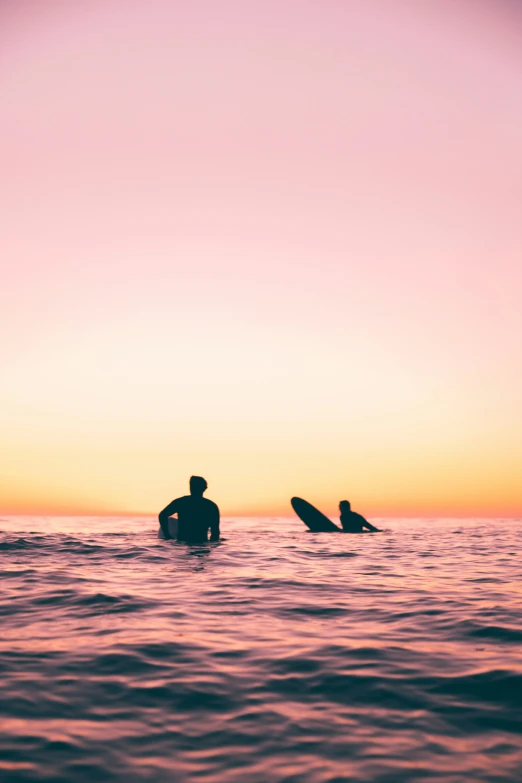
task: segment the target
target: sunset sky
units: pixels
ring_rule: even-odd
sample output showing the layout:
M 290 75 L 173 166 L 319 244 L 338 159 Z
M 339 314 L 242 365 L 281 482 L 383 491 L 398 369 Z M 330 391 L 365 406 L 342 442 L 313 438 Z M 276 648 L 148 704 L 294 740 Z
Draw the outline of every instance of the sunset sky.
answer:
M 0 4 L 0 256 L 2 267 L 0 294 L 0 513 L 153 513 L 187 489 L 191 473 L 203 475 L 224 514 L 290 514 L 289 496 L 301 495 L 330 513 L 344 496 L 365 515 L 522 515 L 522 7 L 513 0 L 5 0 Z

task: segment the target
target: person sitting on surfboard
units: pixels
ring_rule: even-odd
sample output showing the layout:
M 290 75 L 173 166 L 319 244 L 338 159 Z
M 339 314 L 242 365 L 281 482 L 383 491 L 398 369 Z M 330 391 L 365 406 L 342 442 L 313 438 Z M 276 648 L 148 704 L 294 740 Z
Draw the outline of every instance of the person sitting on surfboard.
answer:
M 193 543 L 199 543 L 208 540 L 208 534 L 209 528 L 211 533 L 210 540 L 217 541 L 220 537 L 220 515 L 218 506 L 212 501 L 202 497 L 208 485 L 204 478 L 197 476 L 192 476 L 189 483 L 190 489 L 190 495 L 181 497 L 174 500 L 161 511 L 158 518 L 165 539 L 171 539 L 168 522 L 170 517 L 177 513 L 177 540 Z
M 346 500 L 343 500 L 339 503 L 340 517 L 341 524 L 344 532 L 351 533 L 356 533 L 363 532 L 364 528 L 374 532 L 379 532 L 379 530 L 370 523 L 361 515 L 352 511 L 350 502 Z

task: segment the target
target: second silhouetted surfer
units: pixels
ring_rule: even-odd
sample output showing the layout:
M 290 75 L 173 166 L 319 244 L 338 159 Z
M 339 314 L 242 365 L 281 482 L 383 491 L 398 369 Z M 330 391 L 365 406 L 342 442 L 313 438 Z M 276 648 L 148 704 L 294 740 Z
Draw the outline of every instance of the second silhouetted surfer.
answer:
M 381 532 L 370 523 L 361 515 L 352 511 L 350 502 L 346 500 L 342 500 L 339 504 L 340 515 L 340 519 L 343 530 L 343 532 L 350 533 L 357 533 L 362 532 L 365 528 L 373 532 Z

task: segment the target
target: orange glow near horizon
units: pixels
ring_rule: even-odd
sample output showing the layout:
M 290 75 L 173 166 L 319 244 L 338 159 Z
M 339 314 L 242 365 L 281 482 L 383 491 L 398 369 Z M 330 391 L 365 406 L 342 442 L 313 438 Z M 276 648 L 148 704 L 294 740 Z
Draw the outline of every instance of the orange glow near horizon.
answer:
M 334 516 L 341 497 L 367 516 L 518 516 L 522 514 L 522 314 L 521 301 L 522 104 L 513 98 L 522 90 L 522 11 L 505 0 L 455 0 L 450 7 L 404 0 L 246 4 L 233 0 L 181 3 L 158 0 L 132 5 L 120 0 L 89 4 L 26 0 L 1 6 L 0 23 L 7 32 L 0 75 L 6 98 L 0 108 L 4 152 L 0 257 L 5 265 L 0 301 L 0 428 L 0 514 L 154 514 L 176 495 L 187 493 L 190 474 L 204 475 L 224 515 L 290 515 L 289 497 L 300 494 Z

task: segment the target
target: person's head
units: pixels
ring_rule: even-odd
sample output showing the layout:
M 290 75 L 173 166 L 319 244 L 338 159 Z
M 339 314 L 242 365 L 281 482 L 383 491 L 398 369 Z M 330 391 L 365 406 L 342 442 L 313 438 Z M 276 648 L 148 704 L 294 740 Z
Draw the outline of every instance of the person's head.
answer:
M 199 476 L 192 476 L 189 483 L 191 495 L 202 496 L 207 488 L 207 483 L 205 479 Z
M 350 502 L 346 500 L 342 500 L 339 504 L 339 509 L 341 513 L 348 512 L 352 511 L 351 510 L 351 506 Z

